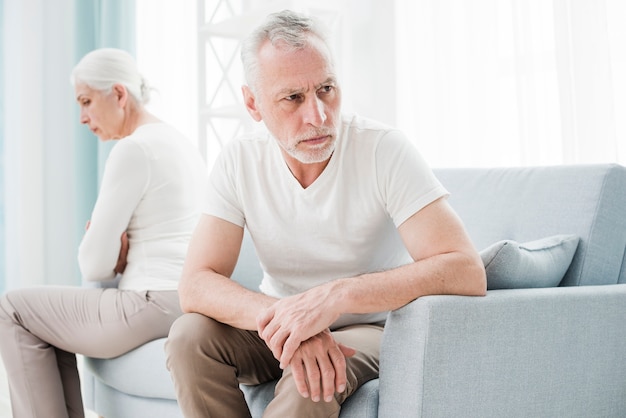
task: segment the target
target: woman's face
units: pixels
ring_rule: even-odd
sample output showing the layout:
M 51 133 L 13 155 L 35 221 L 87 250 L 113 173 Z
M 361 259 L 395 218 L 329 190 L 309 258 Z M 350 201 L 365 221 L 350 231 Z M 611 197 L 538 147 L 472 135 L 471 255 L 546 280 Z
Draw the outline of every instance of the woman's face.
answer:
M 120 86 L 115 85 L 109 93 L 94 89 L 83 83 L 76 83 L 75 90 L 76 99 L 80 107 L 80 123 L 88 125 L 89 129 L 99 138 L 104 141 L 123 137 L 122 131 L 124 118 L 124 107 L 119 92 Z

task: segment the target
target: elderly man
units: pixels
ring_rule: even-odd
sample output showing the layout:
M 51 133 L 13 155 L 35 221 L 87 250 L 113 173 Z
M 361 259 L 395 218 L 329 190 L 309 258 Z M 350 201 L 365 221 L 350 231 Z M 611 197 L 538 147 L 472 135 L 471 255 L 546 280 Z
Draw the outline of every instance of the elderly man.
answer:
M 374 121 L 341 114 L 341 90 L 325 33 L 312 18 L 288 11 L 273 14 L 243 42 L 242 55 L 247 84 L 242 88 L 245 106 L 254 120 L 264 122 L 268 134 L 237 138 L 226 145 L 211 174 L 207 205 L 191 242 L 179 288 L 183 316 L 174 323 L 165 349 L 182 411 L 187 417 L 238 417 L 250 415 L 238 383 L 254 384 L 280 379 L 265 415 L 275 417 L 338 417 L 342 402 L 364 383 L 378 376 L 379 347 L 386 314 L 421 296 L 435 294 L 483 295 L 486 290 L 485 272 L 479 256 L 446 199 L 447 193 L 403 133 Z M 258 293 L 246 289 L 229 278 L 236 264 L 245 227 L 249 230 L 265 274 Z

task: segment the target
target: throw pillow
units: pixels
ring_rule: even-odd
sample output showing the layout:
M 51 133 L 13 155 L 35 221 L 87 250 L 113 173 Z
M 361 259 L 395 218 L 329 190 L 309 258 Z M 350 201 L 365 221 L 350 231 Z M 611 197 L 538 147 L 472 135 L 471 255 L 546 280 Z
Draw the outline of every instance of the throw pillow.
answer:
M 558 286 L 570 265 L 579 242 L 579 237 L 574 235 L 556 235 L 521 244 L 512 240 L 505 240 L 494 243 L 480 252 L 487 274 L 487 290 L 498 289 L 554 287 Z

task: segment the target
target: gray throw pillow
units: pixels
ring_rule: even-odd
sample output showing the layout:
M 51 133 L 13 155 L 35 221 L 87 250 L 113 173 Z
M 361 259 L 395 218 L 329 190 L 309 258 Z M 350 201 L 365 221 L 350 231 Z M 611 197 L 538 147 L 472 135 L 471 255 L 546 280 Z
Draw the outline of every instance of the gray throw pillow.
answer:
M 556 235 L 525 243 L 521 243 L 511 240 L 505 240 L 497 242 L 481 251 L 480 255 L 485 266 L 487 277 L 487 290 L 500 289 L 529 288 L 554 287 L 558 286 L 570 265 L 579 242 L 579 237 L 575 235 Z

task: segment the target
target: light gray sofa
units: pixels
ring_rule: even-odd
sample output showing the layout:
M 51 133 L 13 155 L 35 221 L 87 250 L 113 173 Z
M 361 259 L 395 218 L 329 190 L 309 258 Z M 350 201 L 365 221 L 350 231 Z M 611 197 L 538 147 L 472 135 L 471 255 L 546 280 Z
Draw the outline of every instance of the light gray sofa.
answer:
M 501 240 L 530 241 L 558 234 L 573 234 L 580 238 L 571 263 L 558 287 L 490 290 L 486 297 L 434 296 L 422 297 L 389 315 L 382 344 L 380 378 L 365 385 L 342 407 L 341 417 L 625 417 L 626 410 L 626 168 L 618 165 L 583 165 L 525 168 L 465 169 L 438 169 L 436 174 L 451 193 L 450 202 L 462 218 L 477 248 L 481 250 Z M 86 359 L 83 387 L 87 407 L 107 418 L 180 417 L 166 364 L 162 339 L 150 343 L 113 360 Z M 234 278 L 253 288 L 261 275 L 247 237 Z M 259 416 L 272 395 L 273 386 L 272 382 L 253 388 L 244 388 L 253 416 Z

